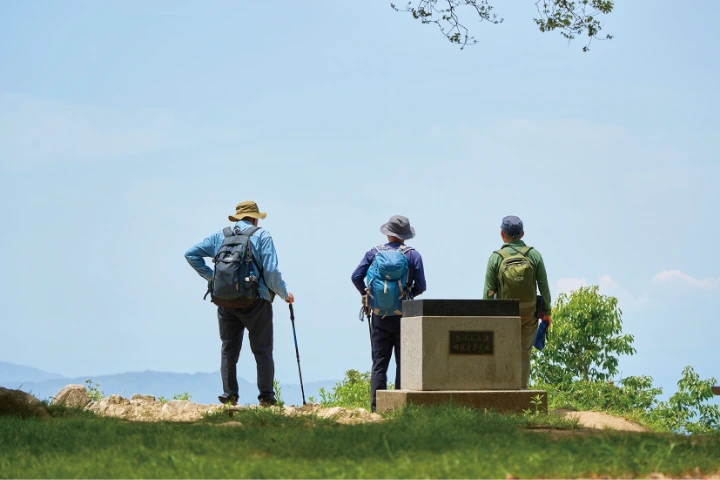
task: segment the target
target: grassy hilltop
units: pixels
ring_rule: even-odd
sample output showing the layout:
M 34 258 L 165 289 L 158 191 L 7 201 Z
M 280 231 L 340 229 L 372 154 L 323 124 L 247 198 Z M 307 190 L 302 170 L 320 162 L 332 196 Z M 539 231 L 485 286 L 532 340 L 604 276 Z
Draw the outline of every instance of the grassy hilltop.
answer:
M 441 407 L 411 407 L 376 418 L 374 423 L 344 425 L 319 415 L 286 415 L 282 408 L 242 410 L 232 417 L 221 411 L 191 423 L 139 422 L 96 416 L 88 411 L 49 407 L 52 419 L 44 420 L 0 416 L 0 478 L 593 478 L 598 477 L 631 478 L 655 476 L 720 478 L 720 409 L 712 403 L 714 378 L 704 380 L 689 366 L 682 372 L 677 391 L 665 401 L 658 400 L 661 392 L 647 376 L 618 378 L 618 356 L 634 354 L 633 336 L 623 334 L 617 299 L 600 295 L 596 287 L 588 287 L 560 297 L 554 310 L 555 325 L 550 343 L 533 357 L 534 386 L 548 391 L 550 408 L 604 412 L 635 421 L 649 430 L 645 432 L 584 429 L 574 422 L 532 408 L 520 415 L 502 415 L 449 405 Z M 369 408 L 370 374 L 352 370 L 330 390 L 320 389 L 317 401 L 325 407 Z M 102 391 L 88 380 L 92 400 L 102 398 Z M 275 384 L 279 401 L 283 390 Z
M 9 478 L 479 478 L 645 477 L 658 472 L 668 476 L 720 474 L 720 435 L 695 435 L 588 431 L 543 415 L 502 416 L 492 413 L 484 414 L 464 408 L 448 406 L 439 408 L 410 408 L 390 416 L 383 422 L 358 425 L 338 425 L 332 421 L 315 417 L 290 417 L 268 410 L 247 410 L 230 418 L 225 414 L 209 417 L 198 423 L 137 423 L 54 409 L 51 421 L 21 419 L 13 417 L 0 418 L 0 477 Z

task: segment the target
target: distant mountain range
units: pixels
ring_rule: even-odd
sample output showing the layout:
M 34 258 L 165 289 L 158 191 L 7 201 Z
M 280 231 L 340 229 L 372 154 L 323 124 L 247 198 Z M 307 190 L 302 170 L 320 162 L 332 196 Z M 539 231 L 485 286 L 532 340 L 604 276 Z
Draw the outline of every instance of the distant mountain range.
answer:
M 189 393 L 193 402 L 200 403 L 218 403 L 217 395 L 222 394 L 220 372 L 187 374 L 183 373 L 144 371 L 90 377 L 93 383 L 99 384 L 99 388 L 105 395 L 116 394 L 128 397 L 136 393 L 153 395 L 157 397 L 163 396 L 170 399 L 176 394 Z M 69 384 L 84 384 L 89 377 L 68 378 L 59 374 L 47 372 L 37 369 L 0 361 L 0 387 L 19 389 L 30 393 L 42 400 L 49 400 L 63 387 Z M 238 377 L 241 404 L 257 403 L 257 388 L 255 383 Z M 281 397 L 287 404 L 302 405 L 300 384 L 281 385 Z M 306 399 L 313 394 L 317 399 L 320 387 L 331 390 L 336 380 L 304 383 Z

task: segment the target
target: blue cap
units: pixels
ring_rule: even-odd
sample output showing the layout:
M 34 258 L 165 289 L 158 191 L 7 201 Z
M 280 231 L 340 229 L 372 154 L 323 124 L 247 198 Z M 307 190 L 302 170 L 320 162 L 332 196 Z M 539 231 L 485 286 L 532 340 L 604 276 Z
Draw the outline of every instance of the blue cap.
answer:
M 512 236 L 521 235 L 524 231 L 523 222 L 516 216 L 507 216 L 502 219 L 501 230 L 506 234 Z

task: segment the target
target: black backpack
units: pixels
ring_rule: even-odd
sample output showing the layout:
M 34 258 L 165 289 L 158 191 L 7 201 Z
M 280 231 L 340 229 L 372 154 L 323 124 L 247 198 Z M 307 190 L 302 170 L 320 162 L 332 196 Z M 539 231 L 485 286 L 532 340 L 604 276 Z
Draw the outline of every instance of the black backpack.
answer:
M 250 237 L 261 228 L 253 226 L 242 232 L 236 226 L 234 230 L 227 226 L 223 231 L 225 238 L 217 254 L 213 260 L 215 265 L 212 282 L 209 289 L 211 300 L 216 305 L 227 308 L 242 308 L 249 307 L 258 297 L 258 286 L 262 271 L 257 265 L 253 257 Z

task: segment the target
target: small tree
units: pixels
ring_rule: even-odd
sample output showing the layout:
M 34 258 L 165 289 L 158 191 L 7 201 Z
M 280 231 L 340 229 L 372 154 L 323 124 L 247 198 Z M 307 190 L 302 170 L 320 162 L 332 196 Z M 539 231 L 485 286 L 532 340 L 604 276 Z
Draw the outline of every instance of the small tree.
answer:
M 568 385 L 576 380 L 593 381 L 606 381 L 618 375 L 618 355 L 633 355 L 637 351 L 632 346 L 634 339 L 632 335 L 622 334 L 622 314 L 615 297 L 601 295 L 597 286 L 580 287 L 569 295 L 561 293 L 553 310 L 553 325 L 549 340 L 544 349 L 533 353 L 533 378 L 547 384 L 558 385 Z
M 692 367 L 686 366 L 678 383 L 678 391 L 666 402 L 661 402 L 657 407 L 654 412 L 663 422 L 668 430 L 697 434 L 716 432 L 720 427 L 720 410 L 717 405 L 710 404 L 709 400 L 713 398 L 712 387 L 717 379 L 702 380 Z

